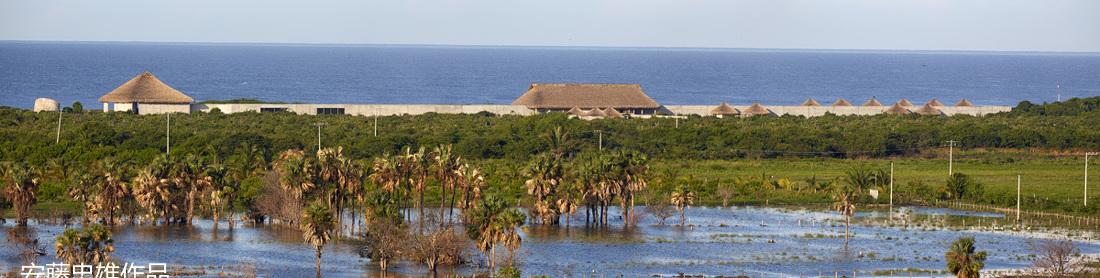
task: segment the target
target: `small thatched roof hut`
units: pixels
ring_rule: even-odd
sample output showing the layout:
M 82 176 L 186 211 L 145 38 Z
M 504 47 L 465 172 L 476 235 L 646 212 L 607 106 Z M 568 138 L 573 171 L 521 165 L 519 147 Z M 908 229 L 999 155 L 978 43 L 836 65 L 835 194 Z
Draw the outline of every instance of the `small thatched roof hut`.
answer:
M 99 102 L 104 103 L 142 103 L 165 104 L 189 104 L 195 101 L 192 98 L 173 88 L 164 83 L 152 74 L 146 71 L 126 82 L 115 89 L 99 98 Z
M 594 108 L 586 112 L 584 116 L 589 117 L 606 117 L 607 115 L 602 109 L 598 108 Z
M 864 106 L 882 106 L 884 105 L 875 98 L 871 98 L 866 102 L 861 105 Z
M 800 105 L 803 106 L 821 106 L 821 104 L 819 102 L 812 98 L 808 98 Z
M 897 104 L 904 107 L 910 107 L 914 106 L 909 100 L 902 98 L 904 99 L 902 99 L 895 104 Z
M 906 115 L 911 113 L 911 112 L 900 105 L 900 103 L 895 103 L 884 111 L 885 114 L 894 115 Z
M 607 118 L 622 118 L 625 116 L 624 115 L 613 108 L 607 108 L 607 109 L 603 111 Z
M 842 98 L 841 98 L 832 104 L 832 106 L 852 106 L 851 103 L 846 100 Z
M 574 107 L 567 111 L 568 114 L 576 116 L 584 116 L 584 113 L 586 112 L 582 111 L 579 107 Z
M 943 115 L 942 111 L 934 107 L 930 104 L 925 104 L 925 105 L 913 111 L 915 113 L 920 114 L 918 115 L 933 116 L 938 116 Z
M 741 114 L 739 111 L 725 102 L 722 102 L 720 105 L 710 111 L 710 114 L 714 116 L 733 116 Z
M 941 102 L 936 99 L 937 98 L 933 98 L 927 102 L 926 105 L 942 107 L 942 106 L 946 106 Z
M 965 99 L 961 99 L 958 103 L 955 104 L 956 107 L 968 107 L 975 106 L 970 101 L 964 98 Z
M 758 103 L 754 102 L 752 105 L 743 111 L 742 111 L 741 115 L 745 117 L 771 115 L 772 113 L 767 109 L 763 106 Z

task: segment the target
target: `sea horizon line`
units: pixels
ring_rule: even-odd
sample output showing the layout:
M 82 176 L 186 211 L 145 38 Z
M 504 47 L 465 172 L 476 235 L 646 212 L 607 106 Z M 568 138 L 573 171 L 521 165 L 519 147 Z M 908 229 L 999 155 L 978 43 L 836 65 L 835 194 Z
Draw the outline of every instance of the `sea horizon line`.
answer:
M 633 46 L 571 45 L 465 44 L 398 43 L 345 43 L 323 42 L 197 42 L 175 41 L 111 41 L 65 40 L 16 40 L 0 39 L 0 43 L 47 44 L 127 45 L 224 46 L 247 46 L 262 47 L 269 46 L 292 47 L 345 47 L 354 48 L 358 47 L 369 48 L 374 47 L 381 48 L 394 47 L 417 48 L 474 48 L 497 49 L 548 49 L 571 50 L 625 50 L 648 51 L 698 51 L 765 52 L 848 53 L 881 54 L 975 54 L 998 55 L 1100 55 L 1100 52 L 1078 51 L 1020 50 L 945 49 L 894 49 L 872 48 L 765 48 L 743 47 L 706 47 L 684 46 Z

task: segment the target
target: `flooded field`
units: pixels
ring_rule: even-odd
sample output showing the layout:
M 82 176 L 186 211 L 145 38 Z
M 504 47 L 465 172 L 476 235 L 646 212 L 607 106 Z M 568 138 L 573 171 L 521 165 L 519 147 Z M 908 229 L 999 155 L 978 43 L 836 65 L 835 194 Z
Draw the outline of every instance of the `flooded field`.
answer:
M 835 213 L 821 210 L 789 208 L 736 207 L 732 208 L 690 208 L 687 212 L 687 227 L 659 225 L 653 216 L 646 215 L 637 227 L 627 230 L 621 229 L 621 220 L 611 219 L 612 227 L 599 229 L 584 228 L 584 215 L 573 216 L 572 227 L 527 226 L 523 228 L 523 247 L 518 255 L 518 263 L 525 275 L 545 274 L 553 277 L 591 275 L 617 276 L 690 275 L 810 276 L 857 273 L 858 276 L 944 276 L 935 272 L 945 268 L 943 255 L 951 242 L 961 236 L 975 236 L 979 250 L 989 251 L 986 269 L 1019 269 L 1031 265 L 1027 240 L 1050 237 L 1074 239 L 1083 254 L 1100 254 L 1100 241 L 1093 232 L 1072 231 L 1036 228 L 1013 231 L 1007 218 L 999 213 L 960 211 L 936 208 L 911 207 L 861 212 L 853 219 L 851 243 L 845 249 L 843 219 Z M 115 229 L 116 259 L 134 263 L 166 263 L 190 268 L 202 276 L 216 276 L 221 272 L 239 272 L 244 269 L 265 277 L 306 277 L 314 274 L 314 250 L 302 242 L 299 232 L 286 227 L 244 225 L 230 231 L 224 223 L 215 232 L 210 221 L 198 221 L 194 227 L 122 227 Z M 377 267 L 358 255 L 356 244 L 341 243 L 326 245 L 322 270 L 326 277 L 356 277 L 377 276 Z M 32 224 L 32 228 L 49 254 L 38 259 L 38 264 L 55 262 L 52 240 L 65 229 L 61 225 Z M 0 251 L 0 265 L 7 271 L 22 265 L 16 249 L 6 245 Z M 424 268 L 403 262 L 390 269 L 391 274 L 414 276 L 423 275 Z M 472 264 L 445 271 L 460 274 L 475 274 L 483 260 L 475 250 L 471 250 Z M 10 221 L 1 229 L 5 244 L 14 235 Z M 614 218 L 619 213 L 613 209 L 609 214 Z M 679 223 L 675 215 L 668 223 Z

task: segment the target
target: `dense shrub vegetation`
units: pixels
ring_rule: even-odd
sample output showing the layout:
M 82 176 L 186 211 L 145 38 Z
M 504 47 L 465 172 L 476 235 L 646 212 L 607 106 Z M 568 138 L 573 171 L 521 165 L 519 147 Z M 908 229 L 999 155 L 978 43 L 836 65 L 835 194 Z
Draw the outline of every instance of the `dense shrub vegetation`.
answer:
M 549 148 L 540 136 L 561 125 L 573 138 L 569 153 L 597 146 L 601 132 L 604 147 L 637 150 L 655 159 L 727 159 L 731 158 L 824 155 L 836 157 L 875 157 L 918 154 L 931 148 L 943 147 L 946 140 L 957 140 L 962 148 L 1036 148 L 1056 150 L 1100 148 L 1100 110 L 1100 97 L 1040 105 L 1023 102 L 1012 111 L 983 117 L 961 116 L 945 117 L 889 116 L 759 117 L 747 119 L 720 119 L 708 117 L 581 121 L 554 114 L 527 117 L 515 116 L 494 116 L 486 113 L 469 115 L 448 115 L 434 114 L 370 118 L 355 116 L 308 116 L 285 113 L 266 114 L 252 113 L 227 114 L 211 113 L 178 114 L 172 116 L 172 154 L 215 153 L 223 158 L 231 155 L 245 142 L 260 146 L 267 155 L 288 149 L 317 149 L 317 123 L 321 121 L 322 145 L 343 147 L 352 156 L 365 157 L 397 152 L 407 146 L 414 147 L 453 144 L 459 155 L 473 159 L 525 160 Z M 107 156 L 142 164 L 165 151 L 166 115 L 140 116 L 122 113 L 68 113 L 63 116 L 60 144 L 54 144 L 58 114 L 0 108 L 0 160 L 43 164 L 53 158 L 63 158 L 84 165 Z M 379 136 L 373 136 L 375 119 Z

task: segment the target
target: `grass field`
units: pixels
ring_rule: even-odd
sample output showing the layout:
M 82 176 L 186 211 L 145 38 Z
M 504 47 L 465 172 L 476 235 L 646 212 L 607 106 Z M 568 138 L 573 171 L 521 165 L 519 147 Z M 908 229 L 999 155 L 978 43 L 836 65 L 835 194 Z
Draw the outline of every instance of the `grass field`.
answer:
M 701 189 L 701 204 L 719 204 L 720 200 L 708 187 L 714 187 L 716 183 L 729 184 L 735 177 L 763 179 L 788 179 L 798 183 L 815 176 L 820 180 L 843 179 L 847 171 L 858 167 L 882 169 L 889 169 L 890 163 L 894 162 L 895 192 L 910 192 L 912 185 L 920 183 L 933 187 L 944 185 L 948 175 L 948 164 L 946 156 L 931 155 L 925 158 L 873 159 L 842 159 L 820 158 L 776 159 L 718 161 L 656 161 L 652 169 L 657 175 L 670 169 L 701 184 L 704 179 L 709 185 Z M 1084 181 L 1084 157 L 1047 155 L 1030 156 L 1023 154 L 987 153 L 971 152 L 957 155 L 953 165 L 954 172 L 967 174 L 983 185 L 984 193 L 980 203 L 1008 206 L 1015 204 L 1017 174 L 1021 176 L 1023 204 L 1032 205 L 1034 210 L 1084 213 L 1093 211 L 1083 207 Z M 802 192 L 797 194 L 789 193 L 770 194 L 770 203 L 795 204 L 801 201 L 808 202 L 828 202 L 828 195 Z M 1089 174 L 1095 188 L 1089 192 L 1090 208 L 1100 206 L 1100 186 L 1094 181 L 1100 181 L 1100 170 L 1093 170 Z M 737 203 L 757 204 L 766 202 L 757 196 L 739 196 L 733 199 Z M 1090 159 L 1090 164 L 1096 165 L 1095 161 Z M 885 202 L 885 194 L 879 202 Z

